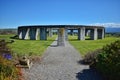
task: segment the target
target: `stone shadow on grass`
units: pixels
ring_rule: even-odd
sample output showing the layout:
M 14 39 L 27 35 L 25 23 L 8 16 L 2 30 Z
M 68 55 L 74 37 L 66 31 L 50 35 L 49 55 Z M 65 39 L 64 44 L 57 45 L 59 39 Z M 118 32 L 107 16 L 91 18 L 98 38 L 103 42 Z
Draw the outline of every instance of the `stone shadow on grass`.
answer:
M 70 39 L 67 41 L 80 41 L 77 39 Z M 92 40 L 90 38 L 86 38 L 85 40 Z
M 58 45 L 56 44 L 51 44 L 48 46 L 53 47 L 58 47 Z M 57 41 L 59 40 L 55 40 L 53 41 Z
M 58 45 L 50 45 L 50 47 L 58 47 Z

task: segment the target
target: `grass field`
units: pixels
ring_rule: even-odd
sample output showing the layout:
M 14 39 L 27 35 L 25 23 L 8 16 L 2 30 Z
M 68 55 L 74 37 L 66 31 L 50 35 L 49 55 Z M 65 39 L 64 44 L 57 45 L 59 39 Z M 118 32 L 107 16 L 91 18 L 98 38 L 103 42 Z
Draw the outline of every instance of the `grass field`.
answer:
M 56 35 L 52 37 L 48 37 L 47 41 L 43 40 L 44 41 L 36 40 L 23 40 L 13 39 L 16 41 L 13 43 L 8 45 L 11 49 L 13 52 L 14 53 L 16 53 L 20 55 L 26 55 L 24 54 L 29 55 L 42 55 L 43 53 L 50 44 L 54 41 L 57 36 Z M 83 41 L 77 40 L 77 36 L 69 36 L 69 42 L 83 55 L 84 55 L 89 52 L 92 51 L 96 50 L 97 49 L 101 48 L 105 45 L 110 43 L 116 40 L 120 39 L 120 38 L 114 37 L 106 37 L 105 39 L 101 40 L 102 39 L 96 40 L 87 40 Z M 9 41 L 11 36 L 14 36 L 12 35 L 0 35 L 0 39 L 6 39 L 6 41 Z
M 0 39 L 6 39 L 4 40 L 8 41 L 11 39 L 9 38 L 15 35 L 12 34 L 8 34 L 10 35 L 0 35 Z
M 83 41 L 77 40 L 77 36 L 69 36 L 69 40 L 70 44 L 72 44 L 82 55 L 83 56 L 88 53 L 88 52 L 93 51 L 97 49 L 101 48 L 107 44 L 109 44 L 114 41 L 120 39 L 120 36 L 119 38 L 115 37 L 106 37 L 105 39 L 101 40 L 102 39 L 96 40 L 85 40 Z
M 45 40 L 40 41 L 42 40 L 25 40 L 13 39 L 16 41 L 13 43 L 8 45 L 11 49 L 13 53 L 17 53 L 19 55 L 42 55 L 48 46 L 55 40 L 56 36 L 52 36 L 54 37 L 48 37 L 48 38 L 45 42 Z M 11 36 L 14 36 L 12 35 L 0 35 L 0 39 L 6 39 L 4 40 L 9 41 Z

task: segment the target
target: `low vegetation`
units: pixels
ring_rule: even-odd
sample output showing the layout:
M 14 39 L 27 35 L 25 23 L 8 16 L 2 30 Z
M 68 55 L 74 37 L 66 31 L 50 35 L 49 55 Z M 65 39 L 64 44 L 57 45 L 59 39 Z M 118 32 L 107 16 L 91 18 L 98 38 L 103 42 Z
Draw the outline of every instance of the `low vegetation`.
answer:
M 102 49 L 96 50 L 88 54 L 86 54 L 83 61 L 85 62 L 83 63 L 89 64 L 91 68 L 95 68 L 100 72 L 102 73 L 106 80 L 120 80 L 120 40 L 116 40 L 118 41 L 113 42 L 110 44 L 103 47 Z
M 101 72 L 103 73 L 103 74 L 107 79 L 108 80 L 120 80 L 120 40 L 116 41 L 110 44 L 103 47 L 101 53 L 97 55 L 97 59 L 96 57 L 97 61 L 95 64 L 96 64 L 96 68 Z
M 17 68 L 15 66 L 13 61 L 13 57 L 11 52 L 9 48 L 7 46 L 7 42 L 6 44 L 5 40 L 0 40 L 0 80 L 18 80 L 19 78 L 19 74 L 21 71 Z
M 100 72 L 102 73 L 105 79 L 106 80 L 120 80 L 120 37 L 116 36 L 107 36 L 105 39 L 101 40 L 102 39 L 96 40 L 89 40 L 81 41 L 77 40 L 77 36 L 69 36 L 69 40 L 72 45 L 83 55 L 84 59 L 83 58 L 83 63 L 86 64 L 90 65 L 91 68 L 95 68 Z
M 12 40 L 9 38 L 15 35 L 0 35 L 0 80 L 23 80 L 24 78 L 20 67 L 18 67 L 14 66 L 18 63 L 19 58 L 25 56 L 30 56 L 28 57 L 33 56 L 31 57 L 37 56 L 41 56 L 44 52 L 47 47 L 55 40 L 56 36 L 50 37 L 49 36 L 47 41 L 43 40 L 44 41 L 36 40 L 26 40 L 12 39 Z

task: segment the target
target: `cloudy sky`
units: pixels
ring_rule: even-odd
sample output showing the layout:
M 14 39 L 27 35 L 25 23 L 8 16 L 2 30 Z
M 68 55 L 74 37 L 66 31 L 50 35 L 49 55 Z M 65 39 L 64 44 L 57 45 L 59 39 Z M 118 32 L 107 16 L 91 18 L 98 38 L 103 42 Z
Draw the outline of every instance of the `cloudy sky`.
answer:
M 108 26 L 112 25 L 114 27 L 116 24 L 118 28 L 119 26 L 120 28 L 120 0 L 0 0 L 0 28 L 16 28 L 21 25 L 33 25 L 50 24 L 72 24 L 89 25 L 87 24 Z

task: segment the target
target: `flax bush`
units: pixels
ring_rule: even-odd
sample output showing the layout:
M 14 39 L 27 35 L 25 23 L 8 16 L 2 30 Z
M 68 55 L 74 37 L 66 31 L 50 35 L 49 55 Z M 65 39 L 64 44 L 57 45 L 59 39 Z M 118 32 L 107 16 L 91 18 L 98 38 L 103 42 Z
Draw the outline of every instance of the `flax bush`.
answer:
M 107 45 L 104 47 L 103 48 L 101 53 L 99 55 L 98 53 L 97 60 L 98 60 L 96 64 L 96 68 L 101 72 L 103 73 L 103 74 L 107 79 L 108 80 L 120 80 L 120 40 L 118 40 L 114 42 L 109 45 Z
M 110 44 L 105 46 L 101 49 L 96 50 L 88 53 L 89 54 L 86 54 L 84 58 L 84 62 L 90 65 L 90 67 L 95 68 L 100 72 L 101 72 L 106 79 L 107 80 L 120 80 L 120 40 L 116 40 L 118 41 L 113 42 Z
M 0 80 L 17 80 L 18 78 L 17 72 L 18 74 L 17 69 L 15 66 L 14 66 L 12 62 L 6 59 L 1 56 L 0 57 Z

